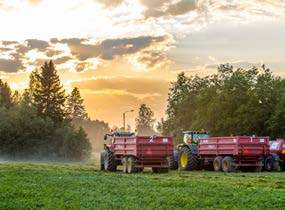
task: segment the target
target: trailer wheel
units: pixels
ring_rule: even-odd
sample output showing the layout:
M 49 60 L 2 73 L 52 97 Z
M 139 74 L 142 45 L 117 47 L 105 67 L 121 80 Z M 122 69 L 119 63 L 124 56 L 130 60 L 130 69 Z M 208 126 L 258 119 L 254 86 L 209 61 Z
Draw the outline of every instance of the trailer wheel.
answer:
M 175 157 L 171 156 L 169 158 L 168 156 L 169 169 L 172 170 L 177 170 L 178 168 L 178 162 L 173 158 Z
M 116 171 L 117 165 L 115 158 L 113 153 L 107 149 L 106 150 L 106 151 L 104 155 L 104 169 L 110 171 Z
M 284 172 L 285 170 L 285 163 L 283 162 L 284 163 L 280 164 L 281 171 Z
M 225 172 L 233 172 L 235 169 L 233 165 L 233 158 L 231 156 L 227 156 L 223 158 L 222 163 L 222 170 Z
M 152 168 L 152 172 L 154 173 L 158 173 L 158 168 Z
M 219 156 L 218 156 L 214 159 L 213 163 L 213 167 L 214 171 L 218 172 L 223 170 L 222 167 L 222 163 L 223 157 Z
M 127 167 L 127 158 L 125 157 L 123 157 L 121 161 L 122 165 L 122 171 L 123 173 L 127 173 L 128 172 Z
M 199 168 L 199 159 L 197 155 L 193 154 L 192 154 L 191 150 L 187 147 L 182 147 L 179 153 L 179 166 L 180 170 L 185 171 L 198 170 Z
M 136 173 L 137 171 L 135 165 L 136 164 L 135 161 L 134 157 L 129 157 L 127 160 L 127 169 L 128 173 Z
M 137 172 L 139 173 L 143 172 L 144 168 L 136 168 Z
M 265 160 L 264 167 L 266 171 L 278 171 L 279 167 L 279 162 L 274 160 L 275 159 L 271 156 L 268 156 Z

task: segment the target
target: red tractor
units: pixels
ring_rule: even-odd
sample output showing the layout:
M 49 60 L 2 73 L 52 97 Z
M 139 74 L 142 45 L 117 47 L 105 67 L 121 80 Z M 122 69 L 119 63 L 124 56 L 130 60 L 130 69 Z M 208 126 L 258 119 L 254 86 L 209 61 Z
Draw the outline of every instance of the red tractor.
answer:
M 281 171 L 285 171 L 285 139 L 279 139 L 275 141 L 270 141 L 270 155 L 265 159 L 264 168 L 267 171 L 278 171 L 280 166 Z
M 128 133 L 116 132 L 112 134 L 105 135 L 104 140 L 107 140 L 107 136 L 111 136 L 111 140 L 109 145 L 104 144 L 104 151 L 101 152 L 101 170 L 116 171 L 118 165 L 122 165 L 122 169 L 123 173 L 132 173 L 141 172 L 146 167 L 150 167 L 154 173 L 164 173 L 168 172 L 168 157 L 173 154 L 173 138 L 168 136 L 136 136 L 135 133 Z

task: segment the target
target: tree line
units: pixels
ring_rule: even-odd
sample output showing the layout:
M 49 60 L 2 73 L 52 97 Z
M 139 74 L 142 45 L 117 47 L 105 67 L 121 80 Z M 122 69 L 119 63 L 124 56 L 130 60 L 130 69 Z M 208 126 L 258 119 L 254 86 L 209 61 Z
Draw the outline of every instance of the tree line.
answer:
M 285 80 L 273 75 L 270 69 L 266 68 L 264 65 L 260 68 L 253 67 L 250 69 L 239 68 L 235 69 L 230 64 L 223 64 L 218 67 L 217 73 L 210 76 L 202 77 L 197 75 L 193 76 L 188 76 L 183 72 L 178 75 L 176 81 L 172 83 L 169 93 L 167 111 L 167 119 L 160 122 L 158 128 L 166 135 L 177 134 L 176 141 L 181 142 L 183 130 L 199 130 L 203 129 L 209 131 L 211 136 L 246 135 L 250 135 L 269 136 L 273 139 L 285 137 Z
M 90 156 L 91 145 L 85 132 L 82 127 L 74 128 L 72 121 L 89 120 L 83 104 L 83 100 L 81 97 L 78 89 L 74 88 L 70 94 L 66 95 L 65 91 L 62 86 L 53 61 L 45 62 L 41 69 L 37 69 L 30 74 L 29 86 L 22 95 L 18 91 L 12 92 L 7 82 L 0 81 L 0 156 L 15 159 L 22 158 L 34 158 L 72 160 L 81 160 Z

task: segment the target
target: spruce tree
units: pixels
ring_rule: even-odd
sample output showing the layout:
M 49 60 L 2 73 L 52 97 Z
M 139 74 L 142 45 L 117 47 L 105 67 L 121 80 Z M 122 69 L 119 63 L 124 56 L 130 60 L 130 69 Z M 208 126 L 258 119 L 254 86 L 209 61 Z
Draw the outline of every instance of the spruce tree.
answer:
M 153 112 L 150 108 L 145 105 L 147 104 L 141 104 L 141 105 L 139 109 L 139 114 L 138 118 L 135 119 L 136 123 L 136 128 L 138 132 L 139 135 L 152 135 L 156 132 L 153 129 L 153 125 L 155 121 L 154 117 L 154 113 Z
M 2 106 L 6 108 L 9 108 L 13 106 L 12 92 L 8 84 L 6 83 L 8 82 L 3 82 L 0 78 L 0 107 Z
M 33 80 L 30 84 L 30 88 L 33 87 L 32 93 L 33 101 L 32 99 L 33 104 L 37 107 L 38 114 L 43 117 L 47 117 L 51 119 L 56 123 L 59 123 L 63 121 L 65 116 L 64 106 L 65 102 L 65 92 L 62 86 L 54 64 L 51 60 L 50 62 L 45 62 L 39 71 L 36 70 L 31 76 Z
M 67 98 L 67 102 L 66 107 L 67 105 L 66 112 L 67 112 L 69 117 L 73 120 L 83 120 L 87 119 L 87 114 L 85 110 L 85 108 L 83 104 L 84 100 L 81 97 L 80 92 L 77 87 L 75 87 Z

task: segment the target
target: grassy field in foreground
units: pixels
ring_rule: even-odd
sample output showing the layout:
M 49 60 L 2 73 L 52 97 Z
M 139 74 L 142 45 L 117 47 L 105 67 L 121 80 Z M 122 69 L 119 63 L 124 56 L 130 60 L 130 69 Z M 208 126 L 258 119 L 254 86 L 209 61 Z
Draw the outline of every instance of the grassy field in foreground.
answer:
M 140 174 L 123 174 L 120 172 L 112 173 L 99 171 L 98 166 L 73 164 L 39 164 L 17 163 L 2 163 L 0 166 L 0 209 L 248 209 L 285 209 L 285 173 L 231 173 L 227 174 L 223 173 L 205 172 L 183 172 L 173 171 L 167 174 L 152 174 L 149 169 Z

